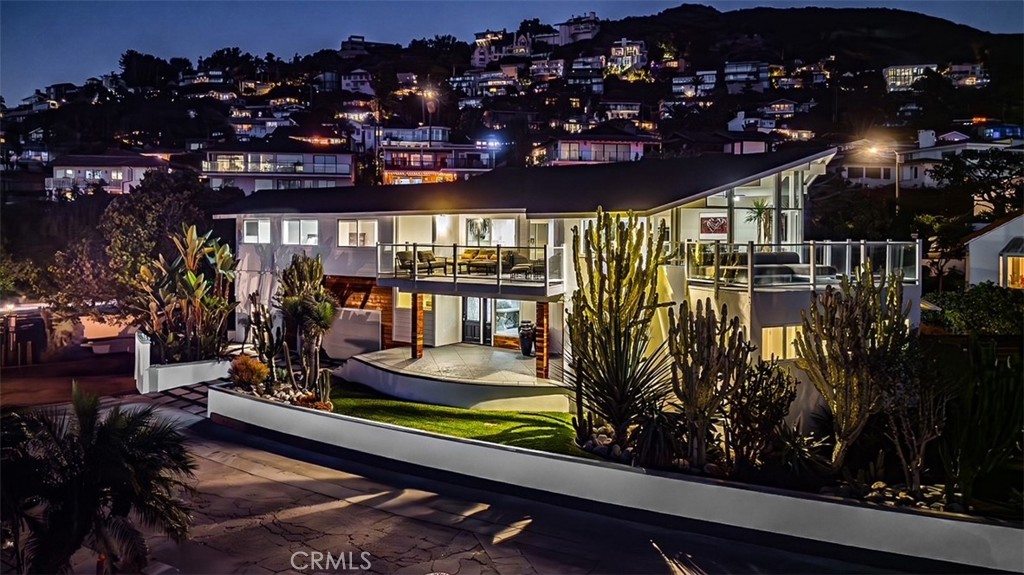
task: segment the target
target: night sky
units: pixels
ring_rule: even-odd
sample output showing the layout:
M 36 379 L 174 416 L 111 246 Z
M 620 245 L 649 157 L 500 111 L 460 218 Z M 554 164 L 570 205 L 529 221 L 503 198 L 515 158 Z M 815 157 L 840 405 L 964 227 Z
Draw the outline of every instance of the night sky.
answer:
M 261 56 L 269 52 L 283 58 L 338 46 L 351 34 L 362 34 L 369 40 L 407 44 L 412 39 L 448 33 L 470 42 L 475 32 L 487 29 L 516 28 L 524 18 L 539 17 L 545 23 L 558 23 L 575 14 L 594 10 L 600 18 L 617 19 L 627 16 L 653 14 L 681 2 L 612 0 L 594 1 L 454 1 L 296 2 L 84 1 L 69 2 L 0 0 L 0 92 L 13 107 L 37 88 L 59 82 L 83 83 L 86 78 L 118 70 L 119 55 L 129 48 L 163 57 L 184 56 L 194 60 L 219 48 L 235 46 Z M 993 32 L 1024 33 L 1024 3 L 1020 0 L 978 0 L 938 1 L 920 0 L 860 1 L 844 0 L 822 1 L 710 0 L 702 2 L 723 11 L 764 5 L 778 7 L 808 6 L 897 8 L 925 13 Z

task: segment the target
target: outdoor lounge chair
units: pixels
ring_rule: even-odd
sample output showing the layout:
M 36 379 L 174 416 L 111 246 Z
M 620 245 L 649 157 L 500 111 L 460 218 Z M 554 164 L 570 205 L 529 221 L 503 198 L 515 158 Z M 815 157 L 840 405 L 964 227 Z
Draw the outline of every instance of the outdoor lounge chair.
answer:
M 434 255 L 433 251 L 427 250 L 425 251 L 417 251 L 417 258 L 420 263 L 426 263 L 428 274 L 432 274 L 435 269 L 440 269 L 443 273 L 447 273 L 448 258 L 439 258 Z
M 396 265 L 396 269 L 403 270 L 412 276 L 414 268 L 418 274 L 421 271 L 425 271 L 429 274 L 431 270 L 431 264 L 421 261 L 414 257 L 412 251 L 398 251 L 395 253 Z

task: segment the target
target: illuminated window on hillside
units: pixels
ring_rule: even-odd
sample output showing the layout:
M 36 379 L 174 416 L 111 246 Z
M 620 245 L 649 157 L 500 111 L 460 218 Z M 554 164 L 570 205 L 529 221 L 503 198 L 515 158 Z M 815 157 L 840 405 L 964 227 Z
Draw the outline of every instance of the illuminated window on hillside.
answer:
M 377 220 L 338 220 L 338 246 L 361 247 L 374 246 L 377 242 Z
M 762 329 L 761 356 L 766 359 L 774 355 L 777 359 L 794 359 L 797 357 L 796 348 L 793 342 L 798 337 L 802 329 L 800 325 L 768 327 Z
M 286 220 L 282 223 L 283 231 L 283 243 L 286 245 L 318 245 L 318 220 L 301 220 Z
M 270 219 L 253 219 L 243 221 L 243 243 L 254 244 L 270 244 Z

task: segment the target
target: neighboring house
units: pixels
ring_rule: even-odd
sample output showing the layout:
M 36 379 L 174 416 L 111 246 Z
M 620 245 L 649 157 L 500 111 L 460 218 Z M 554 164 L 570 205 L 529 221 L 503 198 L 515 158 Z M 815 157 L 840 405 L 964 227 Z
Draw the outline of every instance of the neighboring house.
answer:
M 990 79 L 982 64 L 976 63 L 972 64 L 953 64 L 942 73 L 951 80 L 956 87 L 961 88 L 981 88 L 989 85 Z
M 924 76 L 927 70 L 935 71 L 938 67 L 934 64 L 917 64 L 911 65 L 891 66 L 883 69 L 883 75 L 885 79 L 887 92 L 908 91 L 912 90 L 913 84 Z
M 798 102 L 786 99 L 780 99 L 768 103 L 758 108 L 763 117 L 769 118 L 777 120 L 791 118 L 798 114 L 807 113 L 818 104 L 813 100 L 806 102 Z
M 665 303 L 711 299 L 716 309 L 727 303 L 730 314 L 737 314 L 749 340 L 761 355 L 789 360 L 794 357 L 793 341 L 813 293 L 850 276 L 859 263 L 871 258 L 882 277 L 902 272 L 912 322 L 918 322 L 920 251 L 918 242 L 805 242 L 803 232 L 806 189 L 824 170 L 836 149 L 803 149 L 752 156 L 717 156 L 596 165 L 537 168 L 502 168 L 465 181 L 428 185 L 392 186 L 347 190 L 268 190 L 241 200 L 215 217 L 235 221 L 238 258 L 235 285 L 237 302 L 235 338 L 244 337 L 250 292 L 267 301 L 276 289 L 277 275 L 296 252 L 323 257 L 325 285 L 341 299 L 343 309 L 334 329 L 340 334 L 362 333 L 357 352 L 407 346 L 412 357 L 421 357 L 424 348 L 464 343 L 498 347 L 516 347 L 520 321 L 529 320 L 538 325 L 536 375 L 542 378 L 559 376 L 549 371 L 549 358 L 570 352 L 565 324 L 578 283 L 571 254 L 573 229 L 588 225 L 599 207 L 611 212 L 635 211 L 648 226 L 667 225 L 663 240 L 678 257 L 667 266 L 658 293 Z M 771 241 L 764 242 L 763 227 L 747 218 L 757 202 L 770 206 Z M 665 340 L 667 332 L 667 311 L 655 320 L 654 346 Z
M 565 61 L 562 59 L 545 59 L 532 62 L 528 73 L 533 81 L 548 81 L 564 77 L 565 70 Z
M 929 174 L 930 170 L 943 161 L 944 157 L 959 155 L 968 150 L 981 151 L 992 149 L 1013 149 L 1006 143 L 960 140 L 947 143 L 937 139 L 933 131 L 923 129 L 919 134 L 919 149 L 895 149 L 887 146 L 877 147 L 869 145 L 854 146 L 840 158 L 836 166 L 840 174 L 852 183 L 871 188 L 895 185 L 898 176 L 900 187 L 934 187 L 938 184 Z
M 604 76 L 605 60 L 604 56 L 594 56 L 592 57 L 583 57 L 575 59 L 572 64 L 571 68 L 566 77 L 567 85 L 588 93 L 601 95 L 604 91 Z
M 647 63 L 647 51 L 645 42 L 641 40 L 637 41 L 624 38 L 613 43 L 610 49 L 606 65 L 606 70 L 609 74 L 618 75 L 644 67 Z
M 295 126 L 294 122 L 287 118 L 281 118 L 271 113 L 270 109 L 253 109 L 238 107 L 233 107 L 228 120 L 233 129 L 237 139 L 244 141 L 254 138 L 265 138 L 273 134 L 276 129 L 286 126 Z
M 169 164 L 162 159 L 119 150 L 99 155 L 67 155 L 57 158 L 52 165 L 52 177 L 46 179 L 44 184 L 48 194 L 53 200 L 75 188 L 84 191 L 100 183 L 108 193 L 116 194 L 129 193 L 131 187 L 139 184 L 146 173 L 152 170 L 166 170 Z
M 559 36 L 558 45 L 564 45 L 576 42 L 593 39 L 600 30 L 600 21 L 595 12 L 590 12 L 580 16 L 574 16 L 564 22 L 557 25 Z M 548 43 L 553 43 L 549 39 Z
M 657 136 L 627 131 L 606 123 L 581 133 L 560 135 L 543 146 L 543 154 L 534 154 L 540 165 L 555 166 L 636 161 L 643 157 L 646 150 L 660 145 L 660 140 Z
M 641 103 L 638 101 L 621 101 L 605 100 L 601 104 L 605 111 L 607 120 L 614 120 L 618 119 L 629 120 L 635 120 L 639 119 L 641 111 Z
M 379 147 L 383 158 L 383 184 L 389 185 L 427 184 L 450 182 L 471 177 L 494 169 L 496 165 L 498 149 L 486 145 L 468 144 L 454 144 L 443 141 L 390 141 Z
M 341 89 L 346 91 L 364 94 L 371 96 L 375 95 L 371 83 L 372 77 L 370 73 L 362 69 L 357 69 L 341 76 Z
M 967 236 L 963 241 L 967 248 L 966 267 L 966 281 L 973 285 L 990 281 L 1002 286 L 1017 289 L 1024 289 L 1024 214 L 1016 214 L 998 220 Z
M 726 62 L 723 69 L 723 78 L 728 94 L 740 94 L 747 91 L 762 93 L 771 87 L 770 65 L 764 62 L 754 61 L 747 61 L 743 62 Z
M 288 138 L 278 141 L 253 141 L 214 145 L 205 149 L 206 160 L 202 161 L 202 174 L 209 179 L 210 187 L 234 186 L 243 190 L 246 194 L 269 189 L 334 188 L 354 185 L 353 154 L 343 146 L 320 145 Z

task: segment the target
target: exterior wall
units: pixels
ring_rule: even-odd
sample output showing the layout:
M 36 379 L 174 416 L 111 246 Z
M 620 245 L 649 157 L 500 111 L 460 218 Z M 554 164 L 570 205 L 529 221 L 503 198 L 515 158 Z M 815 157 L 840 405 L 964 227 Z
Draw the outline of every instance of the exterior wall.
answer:
M 382 348 L 389 348 L 398 346 L 393 337 L 394 313 L 394 289 L 377 286 L 375 278 L 335 276 L 326 276 L 325 285 L 338 299 L 344 308 L 376 311 L 380 313 L 381 332 L 380 339 Z
M 967 282 L 972 285 L 990 281 L 999 284 L 1001 279 L 999 261 L 999 253 L 1013 237 L 1024 235 L 1024 215 L 1018 217 L 982 235 L 977 236 L 967 242 L 968 255 L 967 260 Z
M 218 150 L 207 152 L 206 160 L 202 164 L 203 174 L 209 178 L 212 187 L 231 185 L 239 187 L 248 195 L 260 189 L 278 189 L 292 187 L 306 188 L 327 187 L 345 187 L 354 185 L 354 160 L 351 153 L 286 153 Z M 333 157 L 335 164 L 317 164 L 317 158 Z M 279 157 L 286 157 L 289 161 L 297 157 L 302 160 L 282 162 Z

